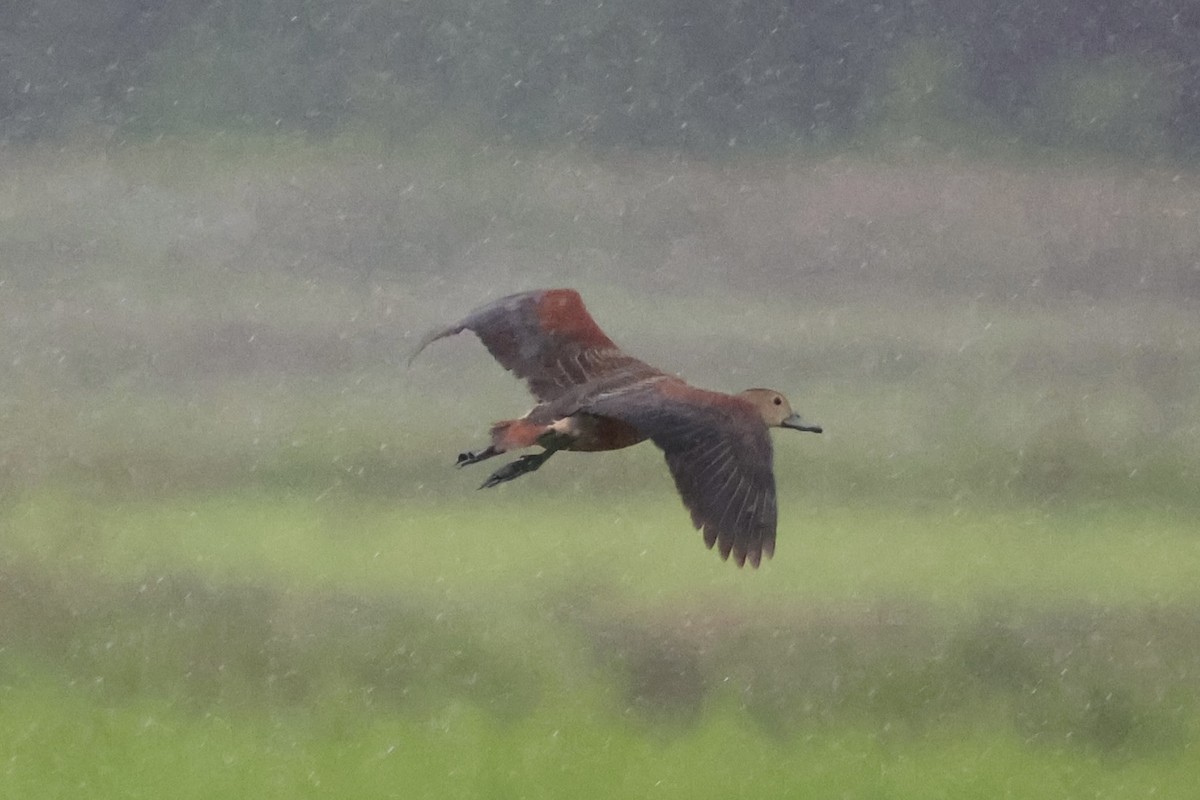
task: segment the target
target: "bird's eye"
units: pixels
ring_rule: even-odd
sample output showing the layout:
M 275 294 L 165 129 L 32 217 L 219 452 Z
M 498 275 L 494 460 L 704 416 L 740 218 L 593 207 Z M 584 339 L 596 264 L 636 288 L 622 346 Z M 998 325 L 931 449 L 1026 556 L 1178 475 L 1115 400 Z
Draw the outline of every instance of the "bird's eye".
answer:
M 782 398 L 778 396 L 777 396 L 773 398 L 773 403 L 778 406 L 778 405 L 782 405 Z

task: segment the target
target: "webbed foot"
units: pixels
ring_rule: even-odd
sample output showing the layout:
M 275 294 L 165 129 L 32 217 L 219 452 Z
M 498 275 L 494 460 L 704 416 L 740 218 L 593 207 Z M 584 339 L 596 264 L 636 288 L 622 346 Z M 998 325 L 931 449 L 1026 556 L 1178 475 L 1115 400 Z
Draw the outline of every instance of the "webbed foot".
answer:
M 525 455 L 496 470 L 479 488 L 482 489 L 491 488 L 502 483 L 510 481 L 525 474 L 537 470 L 555 451 L 547 450 L 541 453 Z
M 482 461 L 500 454 L 500 451 L 490 445 L 482 451 L 466 451 L 459 454 L 457 458 L 455 466 L 459 468 Z

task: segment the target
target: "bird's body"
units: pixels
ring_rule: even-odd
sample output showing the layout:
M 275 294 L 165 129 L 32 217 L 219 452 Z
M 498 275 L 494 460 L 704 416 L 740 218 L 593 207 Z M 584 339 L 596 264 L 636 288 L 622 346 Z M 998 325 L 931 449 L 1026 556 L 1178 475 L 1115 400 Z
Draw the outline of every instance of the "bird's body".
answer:
M 540 445 L 542 453 L 527 455 L 497 470 L 480 488 L 491 487 L 537 469 L 557 450 L 592 452 L 624 448 L 649 439 L 663 450 L 680 495 L 710 548 L 716 544 L 723 560 L 732 554 L 739 566 L 748 561 L 755 566 L 773 554 L 777 514 L 769 426 L 820 432 L 820 427 L 805 425 L 780 393 L 759 388 L 732 395 L 696 388 L 621 351 L 595 323 L 575 290 L 555 289 L 514 294 L 480 307 L 458 323 L 428 333 L 412 357 L 435 340 L 471 329 L 500 364 L 525 381 L 538 403 L 523 417 L 494 424 L 488 448 L 459 455 L 459 467 L 511 451 Z

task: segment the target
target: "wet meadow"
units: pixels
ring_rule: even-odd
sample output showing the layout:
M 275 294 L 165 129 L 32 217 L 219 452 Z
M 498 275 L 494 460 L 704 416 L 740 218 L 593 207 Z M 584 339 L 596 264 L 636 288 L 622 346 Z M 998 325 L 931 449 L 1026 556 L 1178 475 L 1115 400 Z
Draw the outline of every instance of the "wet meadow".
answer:
M 446 130 L 400 155 L 380 142 L 241 138 L 0 150 L 0 786 L 7 797 L 506 797 L 1191 798 L 1200 759 L 1200 175 L 1103 163 L 988 162 L 904 153 L 813 158 L 781 153 L 714 162 L 499 149 Z M 781 518 L 776 557 L 755 571 L 720 562 L 691 528 L 656 449 L 558 456 L 538 473 L 485 493 L 475 490 L 488 468 L 454 470 L 455 454 L 481 444 L 491 421 L 525 411 L 527 396 L 468 335 L 436 344 L 409 368 L 406 355 L 423 332 L 503 293 L 556 284 L 577 287 L 608 334 L 633 354 L 709 388 L 778 387 L 824 435 L 775 435 Z

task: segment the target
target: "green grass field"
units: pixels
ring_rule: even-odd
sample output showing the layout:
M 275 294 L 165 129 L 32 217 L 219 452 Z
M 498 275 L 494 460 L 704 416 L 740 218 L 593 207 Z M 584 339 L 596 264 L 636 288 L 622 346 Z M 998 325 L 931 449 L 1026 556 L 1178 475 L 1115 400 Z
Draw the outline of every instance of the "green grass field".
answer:
M 1200 623 L 1195 619 L 1200 543 L 1187 516 L 1121 509 L 992 511 L 805 508 L 801 497 L 786 498 L 779 555 L 757 574 L 733 569 L 703 550 L 671 495 L 526 496 L 515 486 L 494 497 L 466 490 L 457 504 L 425 499 L 400 506 L 377 500 L 250 493 L 114 503 L 55 492 L 13 502 L 4 517 L 4 698 L 0 735 L 9 758 L 0 781 L 13 796 L 180 796 L 534 797 L 577 796 L 1187 797 L 1197 773 L 1191 751 L 1200 723 L 1194 677 L 1200 665 Z
M 1200 178 L 1119 167 L 869 162 L 698 164 L 498 151 L 461 136 L 383 159 L 361 143 L 229 140 L 0 152 L 0 542 L 0 797 L 430 797 L 1193 798 L 1200 775 L 1200 540 L 1194 523 L 1200 508 L 1200 327 L 1194 269 Z M 580 287 L 601 324 L 634 353 L 712 389 L 777 386 L 826 434 L 775 436 L 781 517 L 777 557 L 758 571 L 736 569 L 703 548 L 653 447 L 595 456 L 562 453 L 537 474 L 490 492 L 475 491 L 487 469 L 455 471 L 454 454 L 480 443 L 492 419 L 522 414 L 529 400 L 468 336 L 437 344 L 407 370 L 406 353 L 419 332 L 508 290 L 562 284 Z

